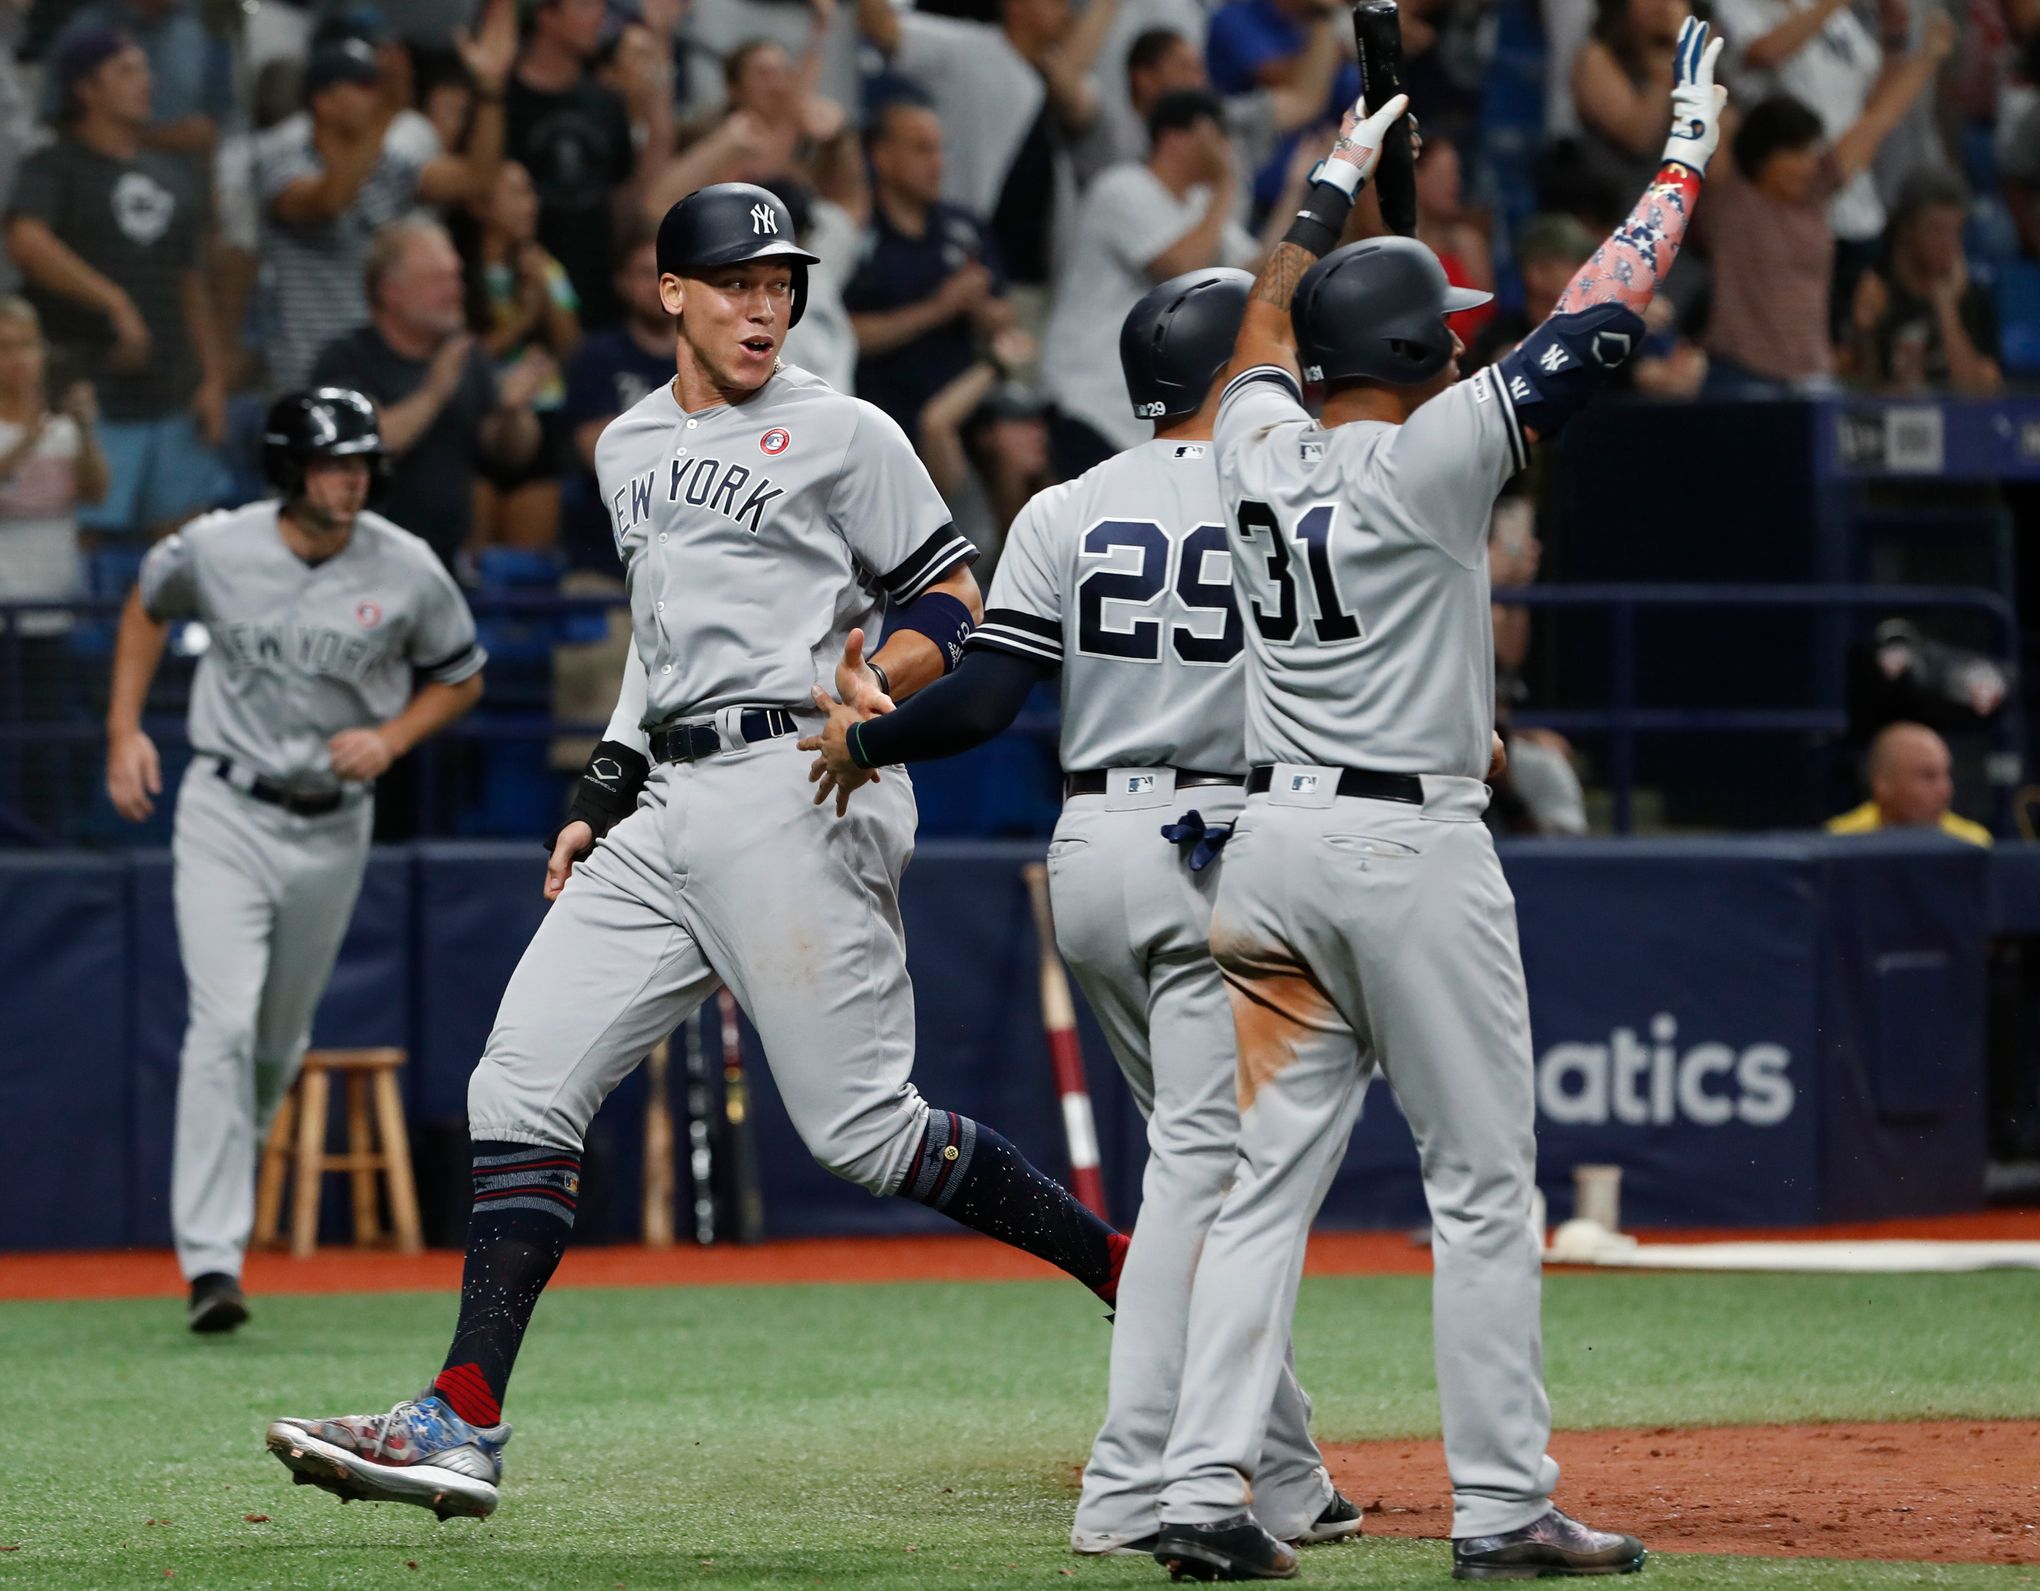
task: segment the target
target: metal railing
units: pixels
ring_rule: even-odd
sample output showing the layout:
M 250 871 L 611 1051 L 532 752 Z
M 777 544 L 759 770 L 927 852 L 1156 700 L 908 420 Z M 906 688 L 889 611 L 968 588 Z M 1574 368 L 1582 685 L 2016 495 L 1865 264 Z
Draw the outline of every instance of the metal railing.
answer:
M 1637 742 L 1645 736 L 1715 733 L 1840 734 L 1848 723 L 1838 700 L 1798 707 L 1709 707 L 1638 703 L 1638 614 L 1644 609 L 1799 610 L 1818 614 L 1964 610 L 1987 618 L 2002 659 L 2017 658 L 2020 638 L 2012 602 L 1990 589 L 1949 586 L 1606 583 L 1498 589 L 1492 594 L 1499 605 L 1603 611 L 1609 619 L 1608 706 L 1520 711 L 1511 716 L 1517 725 L 1605 739 L 1614 828 L 1627 834 L 1633 822 Z M 84 627 L 70 653 L 78 671 L 110 667 L 110 624 L 121 603 L 102 599 L 59 604 L 0 603 L 0 840 L 22 824 L 7 815 L 21 809 L 22 758 L 3 754 L 29 741 L 85 743 L 100 738 L 102 726 L 94 714 L 51 720 L 28 714 L 24 618 L 59 611 Z M 621 596 L 528 591 L 471 594 L 470 601 L 484 632 L 526 622 L 540 632 L 520 639 L 533 650 L 569 641 L 564 625 L 571 617 L 604 614 L 625 604 Z M 505 701 L 500 691 L 440 738 L 447 743 L 515 743 L 600 734 L 603 722 L 569 722 Z M 2023 717 L 2016 694 L 1994 722 L 1993 784 L 1999 796 L 1999 827 L 2006 827 L 2025 751 Z M 145 724 L 162 745 L 179 746 L 185 741 L 182 717 L 151 713 Z M 422 749 L 420 806 L 435 798 L 441 763 L 433 743 Z M 1014 726 L 1022 733 L 1051 738 L 1058 728 L 1054 714 L 1030 712 Z M 556 638 L 542 633 L 548 620 L 563 626 Z
M 1646 706 L 1637 703 L 1638 652 L 1637 615 L 1642 608 L 1810 610 L 1817 615 L 1837 612 L 1968 611 L 1986 616 L 1996 633 L 1998 659 L 2009 661 L 2018 657 L 2020 637 L 2016 612 L 2008 598 L 1986 588 L 1914 585 L 1846 585 L 1587 583 L 1498 589 L 1492 595 L 1497 605 L 1604 610 L 1610 619 L 1609 664 L 1610 704 L 1599 708 L 1552 708 L 1511 713 L 1512 722 L 1522 727 L 1606 737 L 1613 826 L 1617 833 L 1630 833 L 1636 772 L 1636 742 L 1643 735 L 1722 733 L 1841 734 L 1849 724 L 1841 702 L 1794 708 L 1746 708 Z M 2007 832 L 2025 750 L 2023 716 L 2016 688 L 1992 726 L 1996 745 L 1991 769 L 2000 832 Z

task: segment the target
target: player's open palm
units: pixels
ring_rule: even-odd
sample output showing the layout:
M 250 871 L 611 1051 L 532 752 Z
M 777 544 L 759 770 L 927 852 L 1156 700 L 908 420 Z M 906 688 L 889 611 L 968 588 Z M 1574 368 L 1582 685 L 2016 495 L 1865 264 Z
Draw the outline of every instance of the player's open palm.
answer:
M 894 704 L 869 666 L 864 654 L 865 633 L 860 627 L 851 630 L 846 638 L 843 656 L 837 667 L 835 676 L 836 696 L 842 704 L 854 710 L 861 718 L 892 712 Z M 817 693 L 817 704 L 821 706 L 821 694 Z
M 115 739 L 109 746 L 107 770 L 107 790 L 113 805 L 123 818 L 133 822 L 145 821 L 154 811 L 153 797 L 161 793 L 162 786 L 159 756 L 149 735 L 138 730 Z
M 819 685 L 812 691 L 815 704 L 827 715 L 822 733 L 799 740 L 796 748 L 818 752 L 810 770 L 810 781 L 818 786 L 813 803 L 819 806 L 833 794 L 836 800 L 836 814 L 840 817 L 846 814 L 850 795 L 862 785 L 880 781 L 878 770 L 861 767 L 851 753 L 848 738 L 851 727 L 874 715 L 837 700 Z

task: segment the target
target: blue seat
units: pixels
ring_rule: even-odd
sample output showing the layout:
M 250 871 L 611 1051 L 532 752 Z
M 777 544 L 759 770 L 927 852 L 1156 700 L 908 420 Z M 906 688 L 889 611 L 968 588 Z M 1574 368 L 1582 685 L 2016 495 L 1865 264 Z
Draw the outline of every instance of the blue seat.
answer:
M 92 550 L 86 557 L 87 591 L 91 597 L 116 600 L 124 598 L 135 582 L 148 549 L 144 543 L 103 545 Z
M 1996 294 L 2001 330 L 2001 351 L 2007 373 L 2016 377 L 2040 377 L 2040 263 L 2017 259 L 2004 262 L 1997 273 Z

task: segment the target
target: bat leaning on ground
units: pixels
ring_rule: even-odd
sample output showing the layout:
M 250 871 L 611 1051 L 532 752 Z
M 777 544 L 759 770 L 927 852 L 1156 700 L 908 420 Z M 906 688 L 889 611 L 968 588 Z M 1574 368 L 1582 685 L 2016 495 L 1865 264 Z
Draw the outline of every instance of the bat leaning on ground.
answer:
M 1023 870 L 1037 932 L 1040 960 L 1040 1001 L 1054 1078 L 1061 1105 L 1067 1151 L 1071 1168 L 1071 1190 L 1082 1203 L 1102 1219 L 1108 1219 L 1092 1105 L 1085 1079 L 1072 995 L 1055 941 L 1046 869 L 1041 863 L 1029 863 Z
M 668 1248 L 674 1243 L 674 1137 L 669 1092 L 670 1042 L 662 1039 L 653 1049 L 646 1063 L 649 1087 L 644 1126 L 641 1237 L 647 1248 Z

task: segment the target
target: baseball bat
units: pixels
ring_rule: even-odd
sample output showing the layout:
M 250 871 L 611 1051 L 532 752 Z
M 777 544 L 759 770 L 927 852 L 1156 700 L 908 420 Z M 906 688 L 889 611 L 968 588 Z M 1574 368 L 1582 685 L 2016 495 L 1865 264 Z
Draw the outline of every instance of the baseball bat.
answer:
M 649 1088 L 644 1126 L 641 1237 L 646 1247 L 656 1249 L 670 1248 L 674 1241 L 674 1141 L 668 1082 L 670 1063 L 670 1041 L 663 1039 L 652 1049 L 647 1064 Z
M 702 1247 L 716 1243 L 719 1233 L 719 1210 L 715 1182 L 713 1095 L 702 1030 L 704 1017 L 698 1009 L 684 1023 L 683 1036 L 686 1075 L 690 1181 L 693 1189 L 692 1209 L 694 1240 Z
M 1362 0 L 1352 6 L 1351 15 L 1366 105 L 1371 112 L 1404 90 L 1402 48 L 1398 0 Z M 1392 231 L 1405 237 L 1416 235 L 1416 207 L 1412 145 L 1407 114 L 1387 129 L 1374 181 L 1383 220 Z
M 763 1237 L 762 1200 L 756 1177 L 755 1142 L 751 1123 L 737 1002 L 726 987 L 717 996 L 724 1061 L 724 1115 L 729 1130 L 728 1143 L 734 1208 L 733 1236 L 740 1243 L 756 1243 Z
M 1055 942 L 1046 869 L 1041 863 L 1029 863 L 1023 869 L 1037 932 L 1040 961 L 1040 1004 L 1055 1084 L 1058 1092 L 1071 1174 L 1071 1188 L 1078 1200 L 1103 1220 L 1108 1218 L 1092 1104 L 1086 1083 L 1072 995 Z

